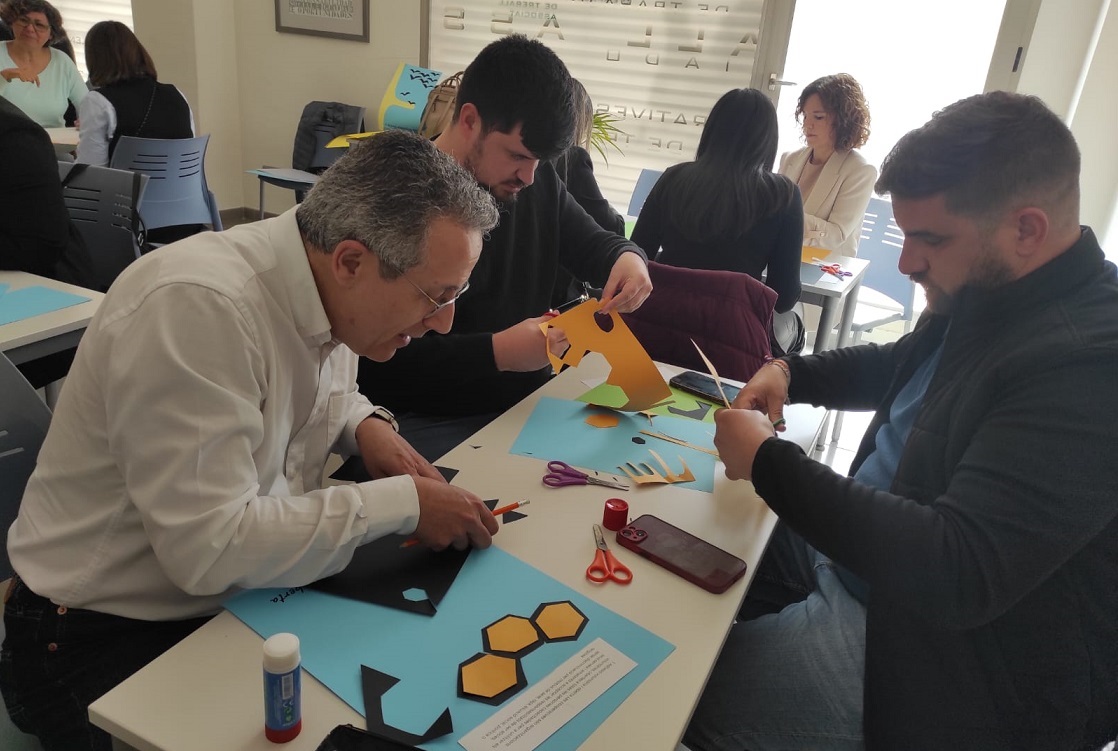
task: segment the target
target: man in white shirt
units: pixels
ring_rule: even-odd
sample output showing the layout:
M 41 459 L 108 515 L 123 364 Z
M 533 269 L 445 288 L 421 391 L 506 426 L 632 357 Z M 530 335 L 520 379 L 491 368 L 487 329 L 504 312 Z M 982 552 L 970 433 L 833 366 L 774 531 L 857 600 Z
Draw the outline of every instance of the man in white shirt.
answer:
M 392 413 L 373 405 L 356 390 L 357 354 L 385 361 L 414 337 L 450 330 L 454 305 L 481 253 L 482 237 L 498 221 L 495 203 L 466 170 L 414 133 L 390 132 L 355 147 L 332 167 L 299 207 L 273 219 L 190 238 L 137 260 L 115 282 L 86 332 L 7 543 L 16 576 L 4 604 L 7 634 L 0 657 L 0 686 L 13 721 L 49 749 L 108 748 L 108 736 L 87 723 L 88 704 L 194 629 L 242 588 L 302 585 L 344 569 L 357 546 L 390 533 L 414 535 L 431 547 L 487 547 L 498 524 L 477 496 L 449 484 L 397 434 Z M 324 465 L 330 452 L 362 456 L 372 482 L 323 488 Z

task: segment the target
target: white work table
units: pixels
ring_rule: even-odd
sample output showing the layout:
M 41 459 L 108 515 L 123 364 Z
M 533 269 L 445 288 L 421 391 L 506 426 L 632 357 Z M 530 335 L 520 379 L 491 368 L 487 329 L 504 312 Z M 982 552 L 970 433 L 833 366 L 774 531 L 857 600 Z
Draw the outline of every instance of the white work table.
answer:
M 526 518 L 499 531 L 494 544 L 606 607 L 638 623 L 673 644 L 676 649 L 582 745 L 583 749 L 632 749 L 672 751 L 681 737 L 721 648 L 777 519 L 754 492 L 751 483 L 727 481 L 721 464 L 717 464 L 714 494 L 697 492 L 680 485 L 657 485 L 624 492 L 591 486 L 550 489 L 541 484 L 545 461 L 507 453 L 541 395 L 572 399 L 589 388 L 583 379 L 606 375 L 605 362 L 597 355 L 588 357 L 579 368 L 569 369 L 444 457 L 438 464 L 460 470 L 453 482 L 486 498 L 531 498 Z M 175 751 L 273 751 L 278 747 L 265 739 L 262 729 L 261 637 L 232 615 L 226 611 L 89 707 L 92 722 L 112 734 L 123 748 Z M 611 542 L 611 549 L 635 574 L 630 586 L 590 584 L 585 578 L 592 524 L 601 521 L 604 499 L 617 496 L 628 500 L 631 518 L 649 512 L 743 558 L 749 566 L 746 576 L 721 596 L 707 592 Z M 312 751 L 335 725 L 348 722 L 364 728 L 364 719 L 311 676 L 303 672 L 303 732 L 282 748 L 291 751 Z M 788 432 L 783 435 L 809 451 L 821 426 L 825 411 L 805 405 L 787 407 Z
M 31 286 L 39 286 L 86 297 L 88 301 L 9 323 L 0 326 L 0 349 L 16 365 L 76 346 L 104 296 L 102 293 L 24 272 L 14 271 L 0 271 L 0 284 L 6 284 L 13 290 Z

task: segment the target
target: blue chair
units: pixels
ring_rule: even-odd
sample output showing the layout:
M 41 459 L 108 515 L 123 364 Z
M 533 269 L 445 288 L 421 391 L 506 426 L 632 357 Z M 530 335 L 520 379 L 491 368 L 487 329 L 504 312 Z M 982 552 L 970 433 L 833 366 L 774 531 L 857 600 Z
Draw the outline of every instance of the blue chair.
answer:
M 859 293 L 851 329 L 852 343 L 858 343 L 864 333 L 893 322 L 903 321 L 905 334 L 910 330 L 914 315 L 915 285 L 910 278 L 899 271 L 898 264 L 904 237 L 893 216 L 891 202 L 872 196 L 865 212 L 857 256 L 869 261 Z
M 641 210 L 651 190 L 663 173 L 661 171 L 649 169 L 642 169 L 639 175 L 633 190 L 627 212 L 628 216 L 635 218 L 639 216 Z
M 909 277 L 899 271 L 898 264 L 904 238 L 903 233 L 896 224 L 890 201 L 872 196 L 865 212 L 857 256 L 869 261 L 858 296 L 851 327 L 851 344 L 859 344 L 863 334 L 881 326 L 900 321 L 904 322 L 904 333 L 910 332 L 913 321 L 916 287 Z M 836 413 L 832 437 L 837 442 L 844 417 L 841 411 Z
M 208 188 L 203 167 L 209 135 L 184 139 L 151 139 L 123 136 L 118 141 L 109 166 L 116 169 L 130 170 L 148 175 L 150 179 L 139 205 L 140 214 L 147 230 L 180 225 L 208 224 L 216 231 L 223 229 L 214 194 Z
M 5 355 L 0 352 L 0 527 L 5 535 L 4 544 L 0 549 L 0 580 L 8 579 L 13 573 L 7 554 L 6 542 L 8 530 L 18 513 L 25 486 L 36 464 L 38 454 L 50 423 L 51 413 L 34 389 Z

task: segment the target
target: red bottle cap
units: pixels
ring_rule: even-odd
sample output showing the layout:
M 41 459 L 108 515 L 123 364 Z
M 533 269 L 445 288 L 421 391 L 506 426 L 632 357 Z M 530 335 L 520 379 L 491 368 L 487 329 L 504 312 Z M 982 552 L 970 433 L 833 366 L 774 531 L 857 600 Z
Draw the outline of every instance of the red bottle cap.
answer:
M 627 502 L 621 499 L 611 498 L 605 502 L 602 526 L 612 531 L 617 531 L 624 527 L 628 522 L 628 512 L 629 508 Z

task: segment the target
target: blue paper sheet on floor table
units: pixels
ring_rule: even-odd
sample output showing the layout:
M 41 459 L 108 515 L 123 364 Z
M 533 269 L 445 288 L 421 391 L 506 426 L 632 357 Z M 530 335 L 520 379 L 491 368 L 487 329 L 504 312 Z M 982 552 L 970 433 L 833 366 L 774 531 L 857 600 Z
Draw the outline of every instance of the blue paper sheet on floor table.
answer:
M 22 320 L 89 301 L 89 298 L 41 286 L 29 286 L 9 291 L 9 285 L 0 284 L 0 325 Z
M 713 449 L 713 425 L 695 420 L 657 414 L 651 425 L 646 415 L 616 412 L 621 422 L 614 428 L 598 428 L 588 425 L 584 419 L 594 412 L 583 402 L 541 397 L 510 450 L 512 454 L 530 456 L 546 461 L 561 460 L 581 469 L 595 469 L 608 474 L 621 476 L 619 466 L 627 462 L 648 463 L 659 470 L 657 463 L 648 453 L 650 448 L 660 455 L 674 472 L 681 471 L 681 456 L 697 479 L 679 486 L 712 493 L 716 459 L 712 455 L 640 434 L 641 429 L 663 433 L 696 445 Z
M 433 618 L 299 588 L 297 592 L 283 589 L 253 590 L 240 594 L 228 603 L 226 608 L 265 638 L 279 632 L 294 632 L 300 639 L 303 667 L 358 712 L 364 714 L 359 665 L 364 664 L 402 680 L 384 696 L 384 719 L 389 725 L 422 734 L 444 709 L 450 706 L 455 732 L 425 744 L 423 748 L 444 751 L 459 748 L 456 741 L 501 708 L 457 697 L 457 665 L 484 650 L 480 630 L 508 614 L 530 617 L 541 603 L 571 600 L 589 620 L 583 632 L 576 641 L 545 643 L 520 659 L 530 687 L 599 636 L 636 662 L 637 666 L 538 748 L 553 751 L 578 747 L 618 706 L 674 650 L 674 646 L 640 626 L 603 607 L 508 553 L 494 547 L 472 552 Z M 587 564 L 572 555 L 571 566 Z

